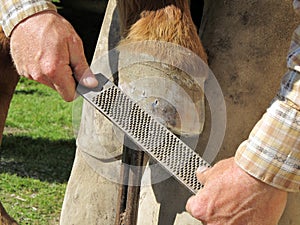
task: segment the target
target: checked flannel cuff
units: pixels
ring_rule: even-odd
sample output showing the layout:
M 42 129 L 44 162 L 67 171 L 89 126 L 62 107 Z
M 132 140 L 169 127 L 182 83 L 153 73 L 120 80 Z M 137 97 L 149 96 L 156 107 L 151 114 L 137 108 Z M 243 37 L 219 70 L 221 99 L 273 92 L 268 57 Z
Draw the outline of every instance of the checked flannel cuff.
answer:
M 28 17 L 36 13 L 47 10 L 52 10 L 57 11 L 56 7 L 51 1 L 47 0 L 0 0 L 0 15 L 1 23 L 0 23 L 6 36 L 9 37 L 15 26 L 23 20 Z
M 261 119 L 255 126 L 250 134 L 249 138 L 240 145 L 236 153 L 235 158 L 236 163 L 243 169 L 253 176 L 262 181 L 280 189 L 291 192 L 299 192 L 300 188 L 300 112 L 289 104 L 287 101 L 275 100 Z

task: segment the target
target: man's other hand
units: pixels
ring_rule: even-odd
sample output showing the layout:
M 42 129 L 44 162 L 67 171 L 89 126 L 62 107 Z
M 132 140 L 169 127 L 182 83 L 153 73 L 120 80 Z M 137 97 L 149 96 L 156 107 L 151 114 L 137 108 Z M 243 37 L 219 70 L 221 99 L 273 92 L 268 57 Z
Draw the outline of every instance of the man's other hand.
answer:
M 287 193 L 262 182 L 251 176 L 243 170 L 235 163 L 234 158 L 230 158 L 219 162 L 211 168 L 203 172 L 197 170 L 197 178 L 205 186 L 197 194 L 189 199 L 186 205 L 187 211 L 194 217 L 207 225 L 277 225 L 285 207 L 287 199 Z

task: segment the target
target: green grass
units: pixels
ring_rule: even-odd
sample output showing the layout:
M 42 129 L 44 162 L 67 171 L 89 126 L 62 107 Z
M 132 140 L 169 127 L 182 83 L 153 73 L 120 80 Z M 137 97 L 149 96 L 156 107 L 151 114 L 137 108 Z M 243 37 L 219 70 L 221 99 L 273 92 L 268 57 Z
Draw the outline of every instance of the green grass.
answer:
M 21 79 L 17 87 L 13 100 L 7 121 L 7 126 L 17 128 L 33 138 L 46 138 L 51 140 L 68 139 L 73 136 L 72 125 L 72 103 L 65 103 L 56 92 L 49 88 L 36 82 L 24 79 Z
M 15 92 L 10 109 L 6 124 L 1 151 L 0 172 L 0 199 L 7 211 L 21 224 L 58 224 L 59 217 L 67 181 L 70 174 L 76 148 L 72 120 L 73 103 L 64 102 L 56 92 L 45 86 L 23 78 L 20 81 Z
M 18 176 L 5 173 L 0 174 L 1 181 L 0 182 L 1 187 L 0 189 L 2 198 L 7 199 L 3 203 L 6 208 L 15 219 L 21 224 L 58 224 L 61 205 L 61 199 L 64 194 L 65 184 L 43 182 L 37 179 L 29 178 L 21 178 Z

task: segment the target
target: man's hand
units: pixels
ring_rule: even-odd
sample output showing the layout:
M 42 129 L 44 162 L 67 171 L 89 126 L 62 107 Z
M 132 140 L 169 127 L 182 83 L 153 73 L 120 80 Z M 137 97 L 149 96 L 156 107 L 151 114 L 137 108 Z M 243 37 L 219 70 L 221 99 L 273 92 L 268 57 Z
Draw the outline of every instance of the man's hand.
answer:
M 59 93 L 65 101 L 72 101 L 76 95 L 75 89 L 76 85 L 73 76 L 82 84 L 91 88 L 97 86 L 98 83 L 89 67 L 84 54 L 83 45 L 81 40 L 70 23 L 54 11 L 45 11 L 34 15 L 26 19 L 16 26 L 12 33 L 10 42 L 11 48 L 11 54 L 17 70 L 19 74 L 51 87 Z
M 214 166 L 204 172 L 197 172 L 197 176 L 199 181 L 204 184 L 204 188 L 198 192 L 196 196 L 192 196 L 188 201 L 186 205 L 187 211 L 193 216 L 207 225 L 277 225 L 280 218 L 286 205 L 287 193 L 262 182 L 251 176 L 235 164 L 233 157 L 219 162 Z

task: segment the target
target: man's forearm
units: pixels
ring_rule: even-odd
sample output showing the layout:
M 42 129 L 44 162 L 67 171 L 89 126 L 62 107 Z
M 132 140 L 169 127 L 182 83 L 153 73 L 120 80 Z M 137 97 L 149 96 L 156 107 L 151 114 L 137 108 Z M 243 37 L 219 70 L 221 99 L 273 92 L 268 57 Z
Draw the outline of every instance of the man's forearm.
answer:
M 23 20 L 28 17 L 39 12 L 47 10 L 52 10 L 56 11 L 56 7 L 51 1 L 47 0 L 0 0 L 0 19 L 1 21 L 0 25 L 2 26 L 6 36 L 10 36 L 15 26 Z

